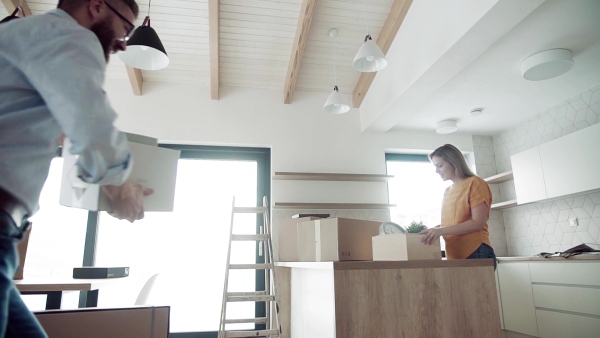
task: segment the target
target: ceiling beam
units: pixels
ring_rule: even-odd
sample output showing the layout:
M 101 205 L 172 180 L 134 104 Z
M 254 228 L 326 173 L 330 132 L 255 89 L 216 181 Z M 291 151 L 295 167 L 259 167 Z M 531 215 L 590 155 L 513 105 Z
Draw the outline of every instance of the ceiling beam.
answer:
M 219 100 L 219 72 L 220 68 L 219 64 L 220 60 L 219 56 L 220 30 L 220 0 L 208 0 L 209 18 L 209 44 L 210 66 L 211 100 Z
M 301 10 L 298 21 L 294 43 L 288 67 L 284 91 L 284 103 L 289 104 L 291 103 L 296 84 L 298 78 L 303 55 L 308 37 L 311 24 L 314 14 L 316 6 L 316 0 L 303 0 Z
M 381 49 L 384 54 L 386 55 L 412 3 L 412 0 L 395 0 L 390 11 L 379 36 L 377 40 L 377 44 Z M 352 98 L 353 108 L 359 108 L 373 81 L 376 75 L 376 72 L 365 72 L 361 74 L 353 93 Z
M 140 69 L 134 68 L 128 65 L 125 65 L 126 69 L 130 82 L 134 95 L 138 96 L 142 96 L 143 80 L 142 74 Z
M 15 8 L 19 5 L 20 1 L 21 0 L 1 0 L 4 5 L 6 9 L 9 14 L 13 12 Z M 21 5 L 25 14 L 25 16 L 31 16 L 32 14 L 26 0 L 22 0 Z

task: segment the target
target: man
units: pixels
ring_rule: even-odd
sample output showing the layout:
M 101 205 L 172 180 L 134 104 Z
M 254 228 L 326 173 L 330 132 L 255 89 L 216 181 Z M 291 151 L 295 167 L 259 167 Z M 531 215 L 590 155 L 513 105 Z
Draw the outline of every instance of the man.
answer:
M 102 185 L 112 204 L 112 216 L 132 222 L 144 217 L 143 196 L 153 193 L 138 184 L 126 180 L 133 164 L 125 136 L 114 127 L 116 116 L 102 89 L 106 64 L 110 54 L 126 48 L 125 41 L 134 29 L 133 23 L 138 13 L 138 7 L 134 0 L 61 0 L 57 9 L 45 14 L 14 20 L 0 25 L 0 337 L 47 337 L 22 300 L 12 281 L 18 262 L 15 245 L 22 238 L 22 232 L 28 225 L 27 219 L 38 210 L 38 199 L 49 169 L 50 163 L 56 152 L 56 142 L 65 134 L 73 145 L 65 150 L 78 156 L 78 175 L 85 182 Z

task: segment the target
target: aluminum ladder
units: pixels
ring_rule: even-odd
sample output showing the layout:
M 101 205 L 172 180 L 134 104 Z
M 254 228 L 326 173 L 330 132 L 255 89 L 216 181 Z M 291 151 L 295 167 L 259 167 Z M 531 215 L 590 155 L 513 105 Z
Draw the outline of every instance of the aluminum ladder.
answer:
M 237 337 L 269 337 L 273 338 L 280 337 L 281 333 L 278 317 L 279 306 L 276 301 L 275 292 L 275 273 L 273 263 L 273 253 L 268 202 L 266 197 L 263 197 L 263 207 L 236 207 L 234 197 L 232 207 L 230 233 L 223 292 L 222 307 L 218 334 L 218 338 Z M 262 270 L 265 274 L 265 290 L 252 292 L 228 292 L 229 270 L 242 269 Z M 254 264 L 230 264 L 232 243 L 237 241 L 258 241 L 259 256 L 264 256 L 264 263 Z M 227 303 L 240 301 L 253 302 L 265 302 L 265 317 L 260 318 L 238 319 L 226 319 Z M 263 225 L 259 234 L 233 234 L 234 215 L 245 213 L 263 214 Z M 265 324 L 265 329 L 253 330 L 230 330 L 226 329 L 227 324 L 238 324 L 240 323 L 252 323 L 256 325 Z M 273 303 L 275 314 L 271 316 Z

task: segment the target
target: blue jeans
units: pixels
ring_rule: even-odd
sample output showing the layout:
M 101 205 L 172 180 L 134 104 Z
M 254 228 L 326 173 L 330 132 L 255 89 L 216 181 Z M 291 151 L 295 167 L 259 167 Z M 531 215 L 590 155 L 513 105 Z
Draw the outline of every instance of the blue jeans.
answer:
M 497 263 L 496 260 L 496 256 L 493 249 L 488 245 L 484 243 L 479 247 L 479 248 L 474 251 L 471 255 L 466 258 L 469 259 L 473 259 L 492 258 L 494 261 L 494 271 L 496 268 Z
M 17 227 L 11 217 L 0 209 L 0 337 L 13 338 L 21 337 L 32 338 L 48 338 L 41 326 L 33 314 L 29 310 L 22 300 L 19 292 L 15 286 L 12 279 L 18 267 L 18 262 L 19 258 L 16 248 L 17 243 L 21 240 L 23 235 L 22 230 Z

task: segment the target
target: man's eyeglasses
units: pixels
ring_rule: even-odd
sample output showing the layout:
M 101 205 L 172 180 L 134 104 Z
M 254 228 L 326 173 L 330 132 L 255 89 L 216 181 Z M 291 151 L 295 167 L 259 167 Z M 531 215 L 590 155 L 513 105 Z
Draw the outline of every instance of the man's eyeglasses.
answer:
M 129 28 L 121 40 L 123 41 L 127 41 L 129 39 L 135 28 L 135 25 L 126 18 L 113 7 L 107 2 L 105 0 L 105 2 L 109 9 L 115 13 L 118 17 L 126 23 L 128 24 Z

